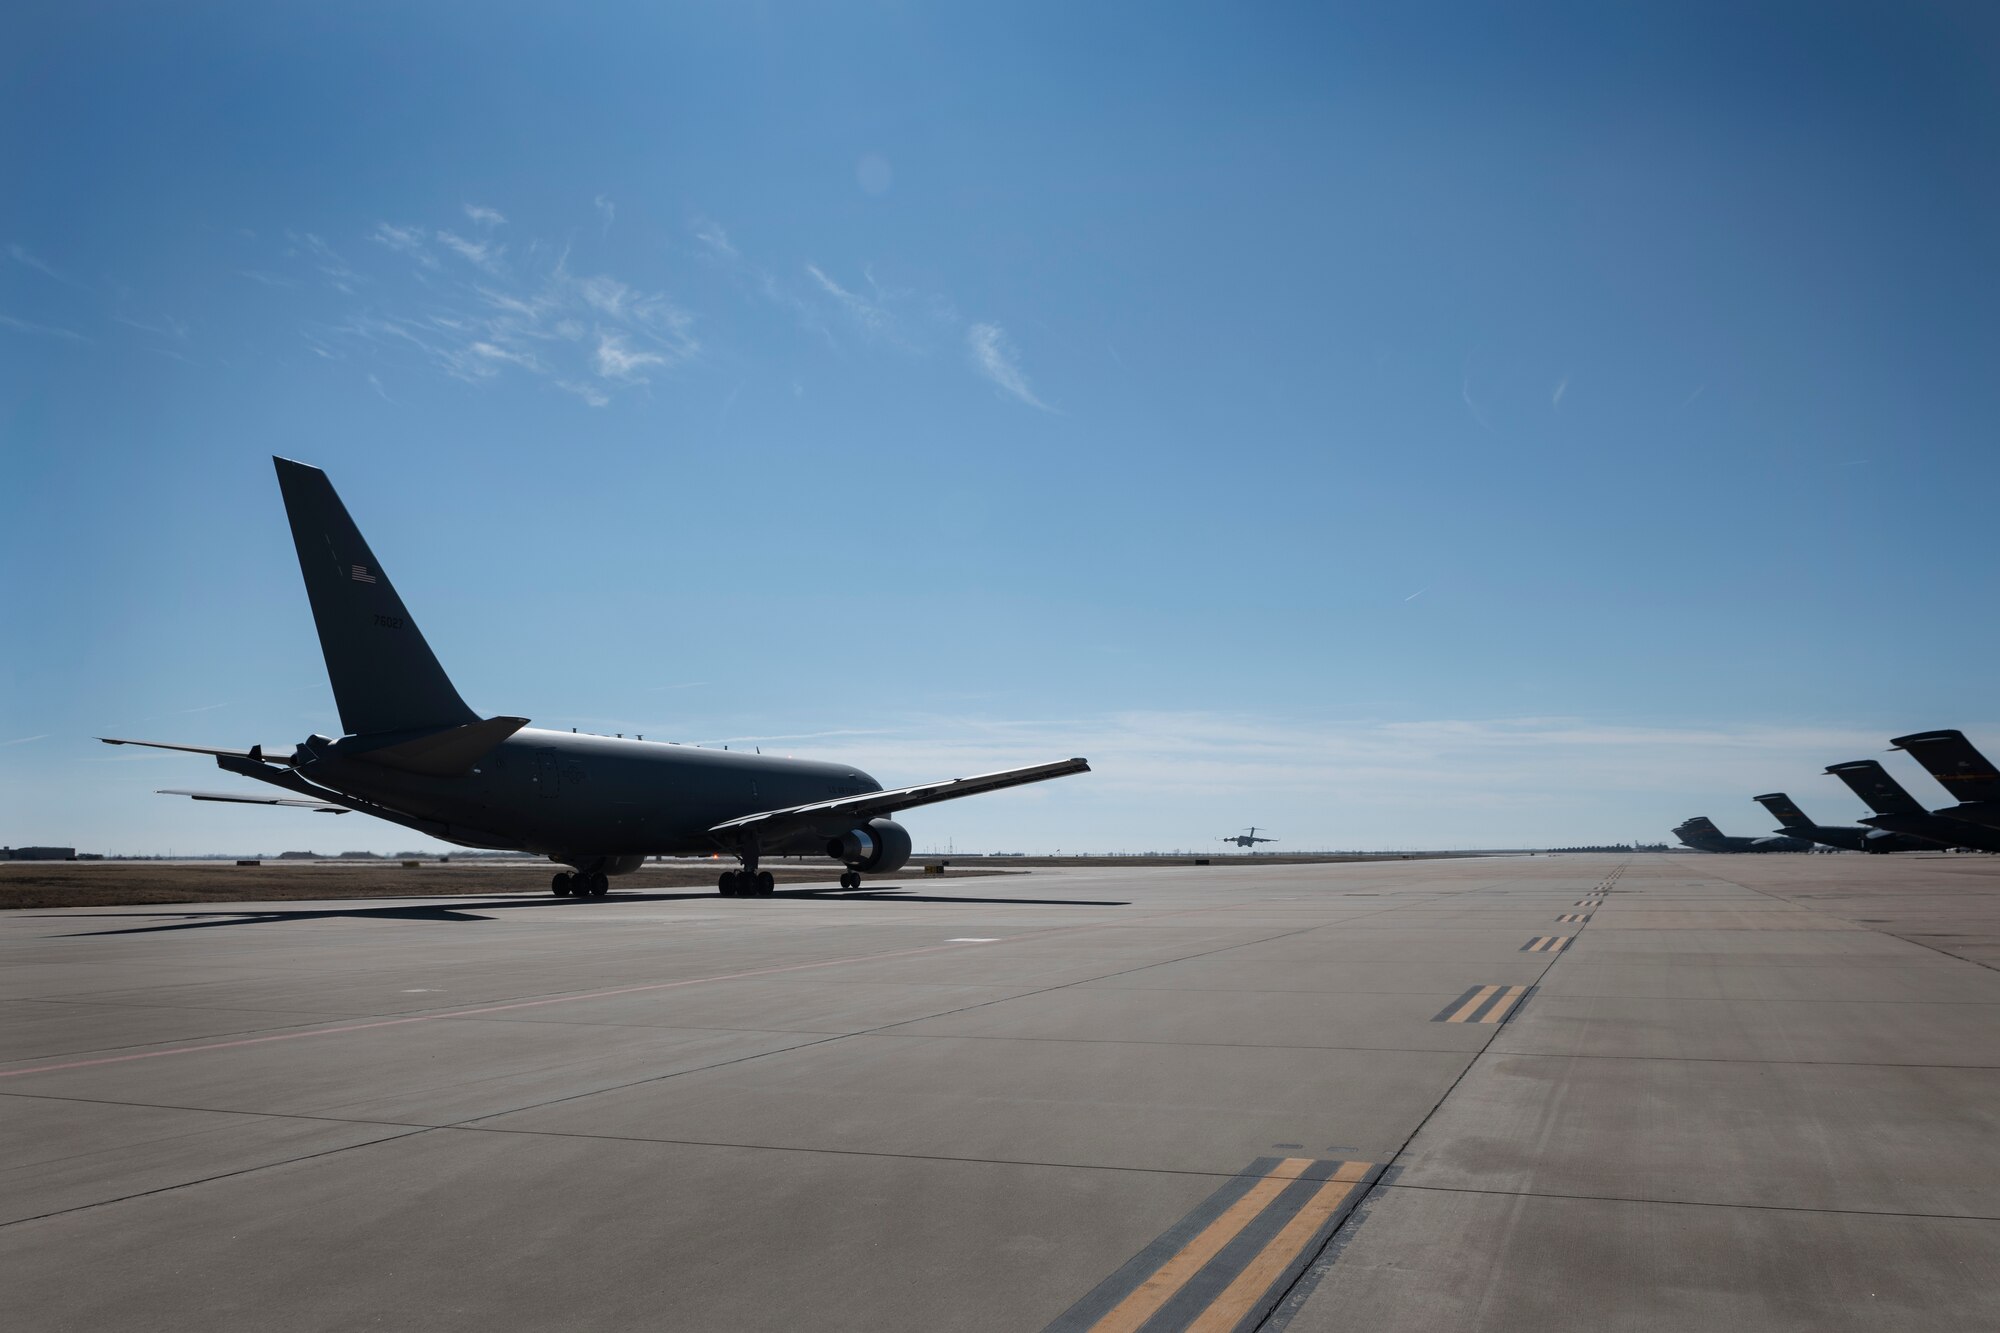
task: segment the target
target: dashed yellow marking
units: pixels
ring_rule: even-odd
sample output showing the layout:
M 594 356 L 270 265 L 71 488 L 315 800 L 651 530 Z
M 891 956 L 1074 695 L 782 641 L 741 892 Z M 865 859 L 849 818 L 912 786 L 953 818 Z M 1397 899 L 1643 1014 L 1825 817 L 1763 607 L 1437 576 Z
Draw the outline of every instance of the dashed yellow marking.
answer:
M 1432 1022 L 1497 1024 L 1503 1022 L 1532 987 L 1494 983 L 1471 988 L 1463 995 L 1455 999 L 1433 1018 Z
M 1497 983 L 1474 988 L 1471 993 L 1450 1015 L 1439 1020 L 1447 1022 L 1466 1022 L 1473 1012 L 1490 1000 L 1501 988 Z
M 1574 938 L 1570 936 L 1542 936 L 1531 939 L 1520 951 L 1529 952 L 1559 952 Z
M 1570 923 L 1586 923 L 1590 918 L 1588 914 L 1563 914 L 1556 918 L 1557 922 Z

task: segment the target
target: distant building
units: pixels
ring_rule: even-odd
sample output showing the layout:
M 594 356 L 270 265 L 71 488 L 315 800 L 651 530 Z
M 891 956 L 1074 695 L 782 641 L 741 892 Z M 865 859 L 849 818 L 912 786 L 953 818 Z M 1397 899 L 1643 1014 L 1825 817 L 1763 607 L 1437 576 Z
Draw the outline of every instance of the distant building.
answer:
M 71 861 L 77 859 L 76 849 L 72 847 L 45 847 L 0 848 L 0 858 L 24 861 Z

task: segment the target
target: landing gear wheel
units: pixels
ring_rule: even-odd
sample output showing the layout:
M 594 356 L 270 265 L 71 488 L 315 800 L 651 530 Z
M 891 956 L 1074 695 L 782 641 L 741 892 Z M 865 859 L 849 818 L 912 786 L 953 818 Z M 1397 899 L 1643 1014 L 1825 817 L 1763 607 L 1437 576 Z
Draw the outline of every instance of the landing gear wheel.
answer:
M 755 877 L 756 892 L 758 896 L 772 896 L 774 892 L 775 882 L 773 874 L 768 871 L 759 871 Z
M 861 885 L 861 878 L 858 872 L 849 871 L 843 873 L 840 877 L 840 886 L 844 889 L 850 890 L 859 889 Z
M 602 872 L 593 872 L 588 878 L 587 892 L 594 897 L 604 897 L 608 895 L 609 887 L 608 876 Z
M 566 873 L 557 873 L 552 877 L 551 890 L 555 896 L 569 896 L 572 891 L 572 880 L 570 875 Z
M 738 874 L 732 870 L 721 874 L 718 883 L 719 892 L 723 896 L 737 896 Z

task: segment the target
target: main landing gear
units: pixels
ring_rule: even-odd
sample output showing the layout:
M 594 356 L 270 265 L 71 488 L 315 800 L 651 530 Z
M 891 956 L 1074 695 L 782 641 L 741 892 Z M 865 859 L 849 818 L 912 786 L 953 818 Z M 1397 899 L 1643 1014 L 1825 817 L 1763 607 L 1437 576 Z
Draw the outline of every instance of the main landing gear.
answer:
M 747 866 L 745 870 L 724 872 L 719 879 L 718 887 L 722 896 L 748 897 L 753 896 L 772 896 L 776 882 L 770 871 L 757 871 Z
M 608 878 L 603 872 L 558 873 L 552 877 L 551 889 L 556 896 L 603 897 L 608 894 Z
M 862 877 L 860 872 L 849 870 L 842 873 L 839 879 L 839 886 L 845 890 L 859 890 L 862 886 Z

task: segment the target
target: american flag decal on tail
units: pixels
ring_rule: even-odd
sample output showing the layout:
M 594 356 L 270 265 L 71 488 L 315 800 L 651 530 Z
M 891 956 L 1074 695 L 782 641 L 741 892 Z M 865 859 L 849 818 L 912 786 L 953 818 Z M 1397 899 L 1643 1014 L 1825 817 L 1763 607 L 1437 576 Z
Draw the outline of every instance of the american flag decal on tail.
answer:
M 372 584 L 377 583 L 377 577 L 364 566 L 354 564 L 351 568 L 351 577 L 354 581 Z

